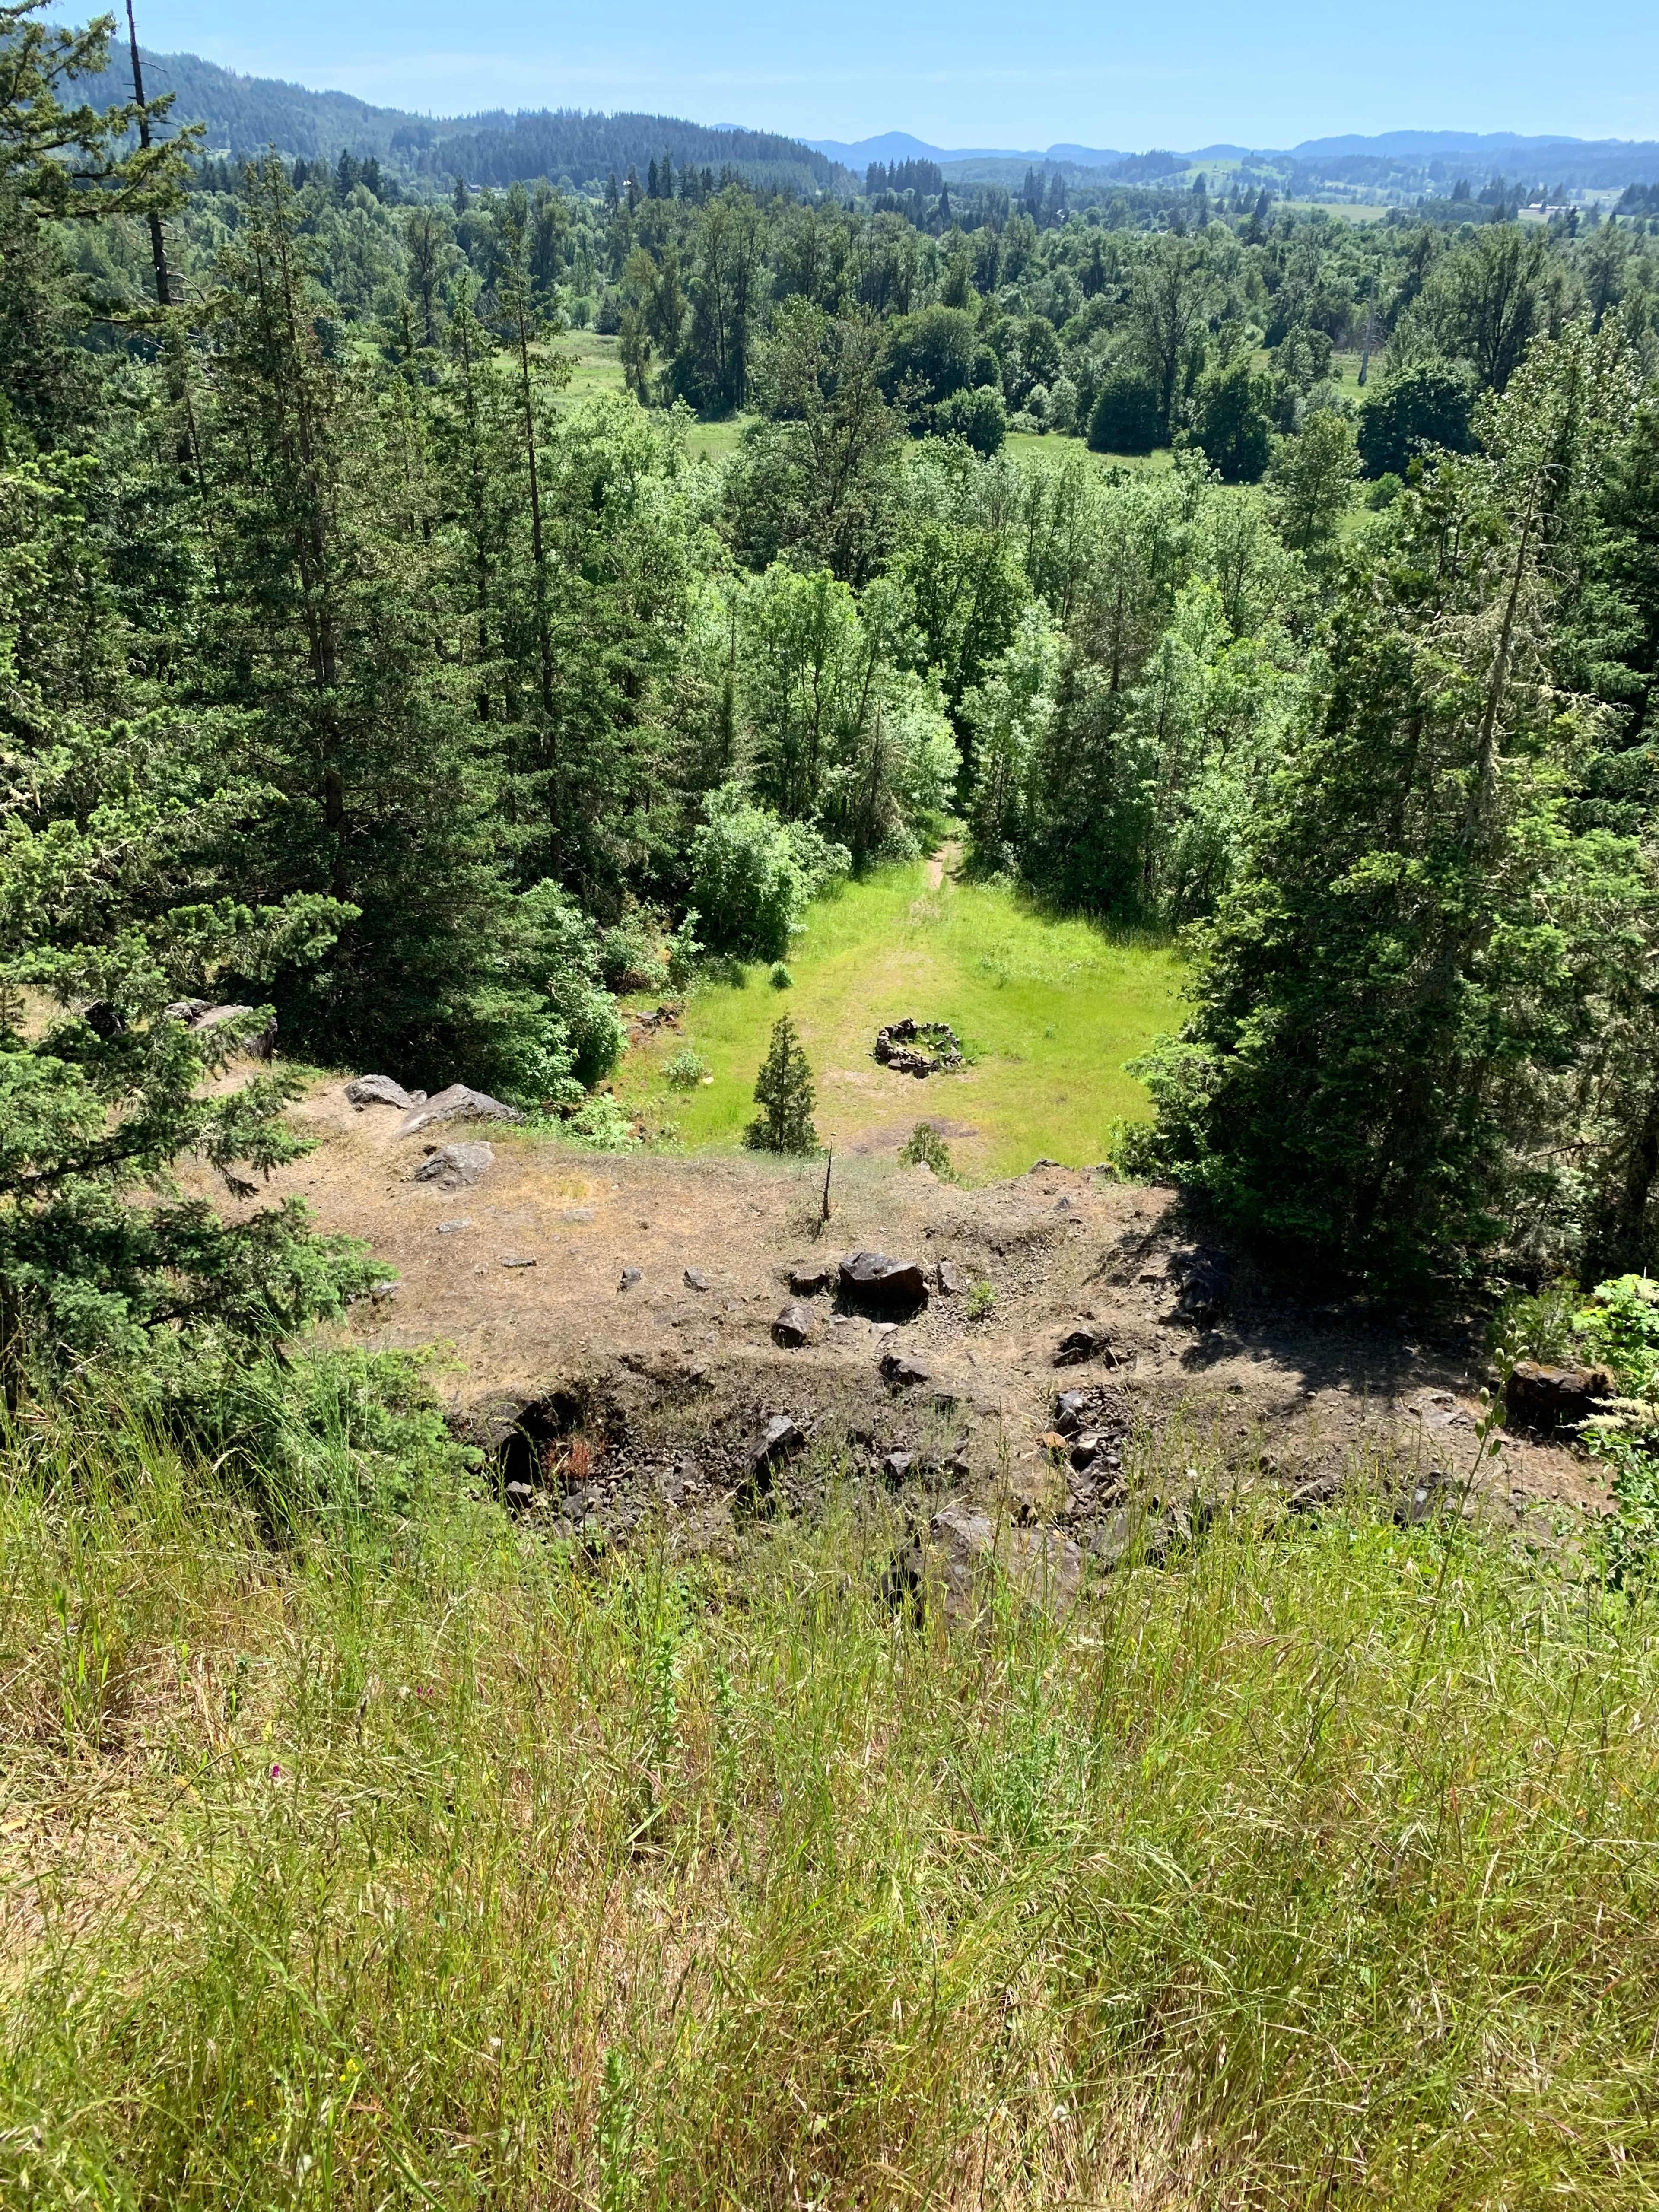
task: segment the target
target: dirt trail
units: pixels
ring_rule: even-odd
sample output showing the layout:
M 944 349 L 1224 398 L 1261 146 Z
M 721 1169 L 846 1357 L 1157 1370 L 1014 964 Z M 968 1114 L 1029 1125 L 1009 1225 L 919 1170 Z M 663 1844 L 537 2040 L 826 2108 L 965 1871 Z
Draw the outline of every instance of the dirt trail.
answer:
M 927 864 L 927 887 L 931 891 L 941 889 L 947 873 L 953 876 L 958 872 L 962 862 L 963 847 L 959 841 L 945 841 L 929 859 Z
M 1477 1455 L 1478 1380 L 1466 1346 L 1419 1339 L 1400 1320 L 1304 1301 L 1240 1261 L 1218 1311 L 1201 1327 L 1179 1311 L 1179 1288 L 1195 1266 L 1230 1267 L 1170 1193 L 1042 1164 L 1012 1181 L 968 1192 L 882 1159 L 837 1160 L 830 1223 L 818 1226 L 822 1162 L 575 1153 L 532 1133 L 449 1125 L 400 1140 L 392 1109 L 353 1109 L 336 1081 L 319 1085 L 295 1111 L 318 1150 L 272 1182 L 309 1200 L 321 1227 L 368 1239 L 398 1285 L 358 1311 L 353 1334 L 376 1347 L 444 1346 L 451 1363 L 440 1384 L 459 1413 L 495 1392 L 598 1387 L 635 1423 L 726 1420 L 745 1434 L 770 1410 L 842 1423 L 879 1449 L 933 1437 L 969 1486 L 999 1480 L 1038 1499 L 1054 1462 L 1042 1444 L 1058 1388 L 1108 1383 L 1139 1425 L 1180 1430 L 1245 1470 L 1291 1488 L 1346 1467 L 1358 1451 L 1401 1452 L 1461 1478 Z M 771 1335 L 793 1267 L 866 1247 L 921 1260 L 935 1288 L 923 1310 L 895 1328 L 813 1297 L 811 1342 L 782 1350 Z M 1494 1500 L 1597 1507 L 1603 1495 L 1570 1453 L 1503 1437 L 1481 1470 L 1480 1486 Z M 412 1179 L 432 1143 L 486 1138 L 495 1158 L 476 1188 L 453 1190 Z M 1060 1339 L 1079 1327 L 1098 1332 L 1109 1351 L 1082 1367 L 1055 1367 Z M 879 1362 L 899 1351 L 927 1368 L 926 1387 L 893 1389 Z M 965 1288 L 990 1285 L 990 1313 L 973 1320 Z M 955 1262 L 964 1292 L 938 1292 L 939 1261 Z

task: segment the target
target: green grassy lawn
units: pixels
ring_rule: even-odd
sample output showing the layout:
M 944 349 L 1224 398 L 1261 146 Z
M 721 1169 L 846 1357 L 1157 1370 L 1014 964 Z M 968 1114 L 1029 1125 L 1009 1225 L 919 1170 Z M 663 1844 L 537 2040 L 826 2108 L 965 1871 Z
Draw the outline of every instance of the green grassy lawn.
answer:
M 620 1102 L 655 1126 L 670 1120 L 690 1148 L 733 1146 L 753 1113 L 752 1087 L 774 1022 L 786 1011 L 793 1017 L 816 1074 L 820 1139 L 839 1152 L 892 1152 L 920 1118 L 945 1125 L 956 1170 L 971 1182 L 1019 1172 L 1043 1152 L 1079 1166 L 1101 1158 L 1113 1121 L 1146 1113 L 1146 1093 L 1124 1065 L 1181 1018 L 1179 964 L 1171 949 L 1146 941 L 1114 939 L 1084 921 L 1049 921 L 1008 889 L 945 881 L 930 890 L 927 863 L 884 868 L 812 907 L 790 961 L 793 988 L 774 990 L 764 965 L 750 968 L 745 986 L 704 985 L 685 1007 L 683 1036 L 638 1045 L 626 1055 L 615 1085 Z M 948 1021 L 980 1056 L 962 1073 L 918 1080 L 890 1073 L 869 1056 L 878 1026 L 907 1015 Z M 714 1082 L 675 1092 L 663 1076 L 665 1061 L 688 1041 L 708 1065 Z
M 559 339 L 556 351 L 570 363 L 573 375 L 566 391 L 567 401 L 579 401 L 602 392 L 623 392 L 626 387 L 616 336 L 602 336 L 590 330 L 570 331 Z

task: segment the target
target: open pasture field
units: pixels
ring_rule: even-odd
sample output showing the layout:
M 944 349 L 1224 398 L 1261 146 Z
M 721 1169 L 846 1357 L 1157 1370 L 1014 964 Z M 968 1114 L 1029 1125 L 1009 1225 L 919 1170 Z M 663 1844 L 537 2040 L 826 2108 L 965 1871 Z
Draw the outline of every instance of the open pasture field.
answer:
M 753 1112 L 752 1085 L 775 1020 L 786 1011 L 794 1018 L 817 1079 L 819 1138 L 838 1152 L 894 1152 L 921 1118 L 945 1127 L 956 1170 L 974 1182 L 1020 1171 L 1042 1152 L 1076 1166 L 1101 1158 L 1114 1121 L 1146 1113 L 1146 1093 L 1125 1065 L 1181 1018 L 1179 963 L 1171 949 L 1145 938 L 1115 937 L 1083 921 L 1052 921 L 1006 887 L 960 882 L 937 860 L 882 869 L 813 906 L 789 964 L 793 988 L 775 990 L 764 965 L 748 969 L 744 984 L 706 984 L 688 1002 L 681 1030 L 635 1045 L 625 1057 L 615 1088 L 622 1103 L 655 1126 L 670 1120 L 693 1149 L 735 1145 Z M 906 1016 L 948 1021 L 978 1056 L 963 1072 L 919 1080 L 890 1073 L 870 1057 L 878 1027 Z M 714 1082 L 676 1092 L 664 1070 L 687 1042 L 706 1062 Z

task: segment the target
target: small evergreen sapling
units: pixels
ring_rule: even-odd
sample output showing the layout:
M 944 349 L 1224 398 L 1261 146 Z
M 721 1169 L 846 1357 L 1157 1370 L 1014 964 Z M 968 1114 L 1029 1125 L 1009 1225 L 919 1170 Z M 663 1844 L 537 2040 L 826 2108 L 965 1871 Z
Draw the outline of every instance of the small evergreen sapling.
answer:
M 812 1117 L 815 1093 L 810 1066 L 791 1018 L 786 1015 L 774 1025 L 769 1053 L 758 1075 L 753 1097 L 763 1110 L 744 1131 L 744 1141 L 751 1149 L 802 1156 L 817 1149 L 818 1141 Z

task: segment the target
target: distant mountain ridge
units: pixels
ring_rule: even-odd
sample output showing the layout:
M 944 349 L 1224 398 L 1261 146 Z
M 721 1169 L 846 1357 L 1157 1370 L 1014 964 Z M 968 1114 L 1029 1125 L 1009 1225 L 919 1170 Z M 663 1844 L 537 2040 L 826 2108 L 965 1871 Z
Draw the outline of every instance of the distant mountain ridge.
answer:
M 831 158 L 785 135 L 733 126 L 708 126 L 649 114 L 592 114 L 573 110 L 484 113 L 443 118 L 373 106 L 349 94 L 240 75 L 192 55 L 141 52 L 147 93 L 174 94 L 171 122 L 204 124 L 208 151 L 247 159 L 273 145 L 283 155 L 334 161 L 342 151 L 380 159 L 417 173 L 465 176 L 469 183 L 505 185 L 520 179 L 567 176 L 579 185 L 640 171 L 666 152 L 676 167 L 731 168 L 757 184 L 821 191 L 848 181 Z M 87 98 L 103 106 L 131 98 L 131 84 L 125 50 L 117 44 L 103 76 L 84 81 Z
M 1015 184 L 1023 167 L 1046 165 L 1129 184 L 1170 181 L 1215 162 L 1238 163 L 1278 189 L 1300 192 L 1327 185 L 1397 197 L 1447 190 L 1461 179 L 1484 183 L 1495 171 L 1547 189 L 1604 189 L 1659 181 L 1659 142 L 1579 139 L 1568 136 L 1408 130 L 1309 139 L 1289 149 L 1253 149 L 1222 143 L 1185 152 L 1127 151 L 1063 142 L 1038 149 L 940 148 L 901 131 L 854 141 L 810 140 L 736 125 L 708 126 L 671 117 L 560 110 L 436 117 L 373 105 L 347 94 L 240 75 L 191 54 L 144 53 L 147 90 L 175 94 L 174 120 L 204 124 L 209 149 L 243 159 L 273 145 L 286 156 L 333 161 L 344 150 L 415 173 L 492 185 L 547 176 L 584 185 L 639 171 L 666 152 L 675 167 L 729 170 L 759 185 L 813 192 L 846 188 L 874 162 L 936 161 L 954 182 L 990 179 Z M 110 70 L 86 85 L 94 104 L 112 105 L 131 96 L 124 50 L 113 47 Z

